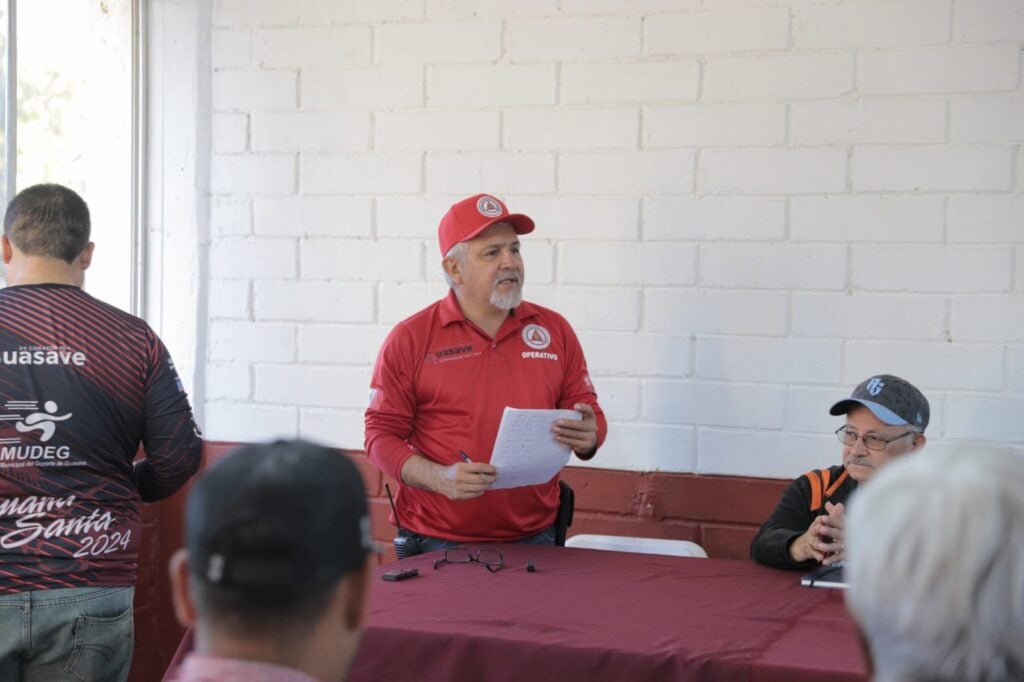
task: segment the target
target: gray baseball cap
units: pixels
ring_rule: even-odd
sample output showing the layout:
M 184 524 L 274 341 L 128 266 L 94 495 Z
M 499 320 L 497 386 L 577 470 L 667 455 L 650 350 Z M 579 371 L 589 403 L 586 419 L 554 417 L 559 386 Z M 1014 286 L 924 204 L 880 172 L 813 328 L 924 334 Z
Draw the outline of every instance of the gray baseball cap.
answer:
M 929 423 L 930 410 L 928 401 L 922 393 L 909 382 L 897 376 L 884 374 L 870 377 L 858 385 L 853 391 L 850 397 L 836 402 L 830 409 L 830 414 L 835 415 L 845 414 L 858 404 L 866 407 L 882 422 L 891 425 L 909 425 L 917 428 L 923 432 Z

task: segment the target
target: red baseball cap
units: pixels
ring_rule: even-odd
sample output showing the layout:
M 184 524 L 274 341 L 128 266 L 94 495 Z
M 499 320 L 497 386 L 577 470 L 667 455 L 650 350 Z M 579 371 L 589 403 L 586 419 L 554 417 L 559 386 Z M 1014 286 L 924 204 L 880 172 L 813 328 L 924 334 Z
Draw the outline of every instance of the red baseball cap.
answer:
M 505 222 L 513 226 L 517 234 L 526 234 L 532 232 L 535 227 L 533 220 L 526 215 L 510 213 L 506 205 L 494 196 L 486 194 L 479 194 L 454 203 L 441 220 L 438 229 L 439 244 L 442 256 L 446 255 L 454 245 L 473 238 L 494 223 Z

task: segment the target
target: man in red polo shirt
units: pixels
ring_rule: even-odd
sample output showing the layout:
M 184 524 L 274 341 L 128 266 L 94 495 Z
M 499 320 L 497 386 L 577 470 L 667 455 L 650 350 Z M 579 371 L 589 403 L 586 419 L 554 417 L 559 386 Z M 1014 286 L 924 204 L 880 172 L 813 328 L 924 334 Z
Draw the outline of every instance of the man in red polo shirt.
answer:
M 524 271 L 518 236 L 534 231 L 534 222 L 523 214 L 511 214 L 502 201 L 483 193 L 455 203 L 440 221 L 438 234 L 444 272 L 451 289 L 448 296 L 396 325 L 383 344 L 372 376 L 370 405 L 365 416 L 365 448 L 372 463 L 401 483 L 395 502 L 402 536 L 408 541 L 399 556 L 446 547 L 459 543 L 489 541 L 552 544 L 559 497 L 557 477 L 544 484 L 491 491 L 497 472 L 489 460 L 504 408 L 573 409 L 580 413 L 582 420 L 555 420 L 552 429 L 555 439 L 569 446 L 580 459 L 591 459 L 606 436 L 607 423 L 590 380 L 580 343 L 567 321 L 554 311 L 521 300 Z

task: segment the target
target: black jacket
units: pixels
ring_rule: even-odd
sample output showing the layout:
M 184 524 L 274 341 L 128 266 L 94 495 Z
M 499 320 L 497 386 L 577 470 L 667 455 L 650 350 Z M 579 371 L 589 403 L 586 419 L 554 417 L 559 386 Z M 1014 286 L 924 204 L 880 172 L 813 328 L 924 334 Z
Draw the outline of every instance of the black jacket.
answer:
M 833 466 L 827 469 L 815 470 L 807 473 L 792 482 L 783 493 L 779 503 L 769 519 L 762 525 L 751 544 L 751 558 L 761 564 L 777 568 L 792 569 L 810 569 L 817 565 L 816 561 L 796 562 L 791 559 L 788 552 L 789 545 L 807 530 L 815 517 L 825 513 L 825 502 L 845 503 L 857 486 L 856 482 L 847 475 L 843 466 Z

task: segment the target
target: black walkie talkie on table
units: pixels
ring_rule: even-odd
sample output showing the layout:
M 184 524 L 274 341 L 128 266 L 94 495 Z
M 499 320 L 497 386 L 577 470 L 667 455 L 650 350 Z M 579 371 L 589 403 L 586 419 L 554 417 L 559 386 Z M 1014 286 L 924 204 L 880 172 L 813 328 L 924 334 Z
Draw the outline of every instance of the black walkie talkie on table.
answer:
M 398 533 L 393 540 L 393 543 L 397 558 L 402 559 L 415 556 L 421 553 L 419 543 L 416 537 L 404 534 L 389 486 L 385 482 L 385 487 L 394 518 Z

